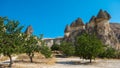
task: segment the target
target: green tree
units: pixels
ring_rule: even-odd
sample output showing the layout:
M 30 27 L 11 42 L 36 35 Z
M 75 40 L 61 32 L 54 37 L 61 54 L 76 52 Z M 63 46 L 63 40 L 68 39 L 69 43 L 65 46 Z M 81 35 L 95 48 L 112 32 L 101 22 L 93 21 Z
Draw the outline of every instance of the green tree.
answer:
M 42 40 L 43 36 L 43 34 L 41 34 L 39 38 L 38 36 L 39 41 L 41 42 L 40 51 L 46 58 L 50 58 L 52 54 L 52 53 L 51 49 L 47 46 L 45 45 L 45 41 Z
M 41 51 L 40 51 L 46 58 L 50 58 L 52 54 L 52 53 L 51 49 L 47 46 L 45 45 L 41 45 Z
M 9 20 L 5 22 L 8 24 L 4 24 L 4 31 L 3 29 L 4 34 L 2 34 L 1 48 L 1 50 L 3 54 L 4 55 L 8 56 L 10 60 L 10 62 L 9 66 L 11 67 L 13 62 L 12 59 L 12 54 L 20 53 L 19 52 L 19 48 L 20 50 L 19 46 L 22 45 L 20 34 L 21 34 L 21 29 L 22 31 L 23 26 L 20 26 L 19 28 L 19 22 L 17 21 L 11 21 Z
M 31 64 L 33 61 L 34 53 L 36 52 L 40 52 L 40 46 L 38 45 L 38 41 L 36 36 L 31 35 L 31 36 L 26 39 L 26 44 L 24 45 L 24 49 L 26 50 L 24 50 L 27 55 L 29 56 Z
M 100 54 L 103 49 L 103 46 L 100 40 L 94 35 L 90 35 L 86 33 L 85 33 L 83 34 L 82 35 L 77 37 L 77 41 L 75 42 L 77 42 L 76 49 L 76 55 L 84 59 L 90 59 L 90 64 L 92 61 L 92 59 L 94 59 L 98 56 L 99 52 Z
M 75 52 L 75 47 L 71 44 L 73 43 L 63 42 L 62 42 L 60 46 L 60 50 L 62 51 L 64 55 L 69 56 L 73 56 Z

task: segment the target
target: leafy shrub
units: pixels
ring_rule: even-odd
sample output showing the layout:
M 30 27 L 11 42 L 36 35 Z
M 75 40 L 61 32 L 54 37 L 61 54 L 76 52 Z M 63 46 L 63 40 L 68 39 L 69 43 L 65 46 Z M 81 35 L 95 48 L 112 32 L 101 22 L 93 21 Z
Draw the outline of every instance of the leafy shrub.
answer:
M 114 56 L 118 59 L 120 59 L 120 51 L 118 50 L 117 50 L 115 55 L 117 56 Z
M 104 53 L 99 54 L 99 57 L 102 58 L 116 58 L 116 56 L 117 54 L 115 49 L 111 47 L 107 47 L 103 52 Z
M 60 50 L 62 51 L 64 55 L 69 56 L 70 56 L 74 55 L 75 51 L 75 48 L 72 44 L 72 43 L 63 42 L 60 46 Z
M 52 51 L 59 50 L 60 49 L 60 45 L 56 44 L 53 44 L 51 48 Z
M 41 52 L 46 58 L 50 58 L 52 54 L 52 52 L 50 48 L 49 47 L 44 45 L 45 46 L 41 46 Z

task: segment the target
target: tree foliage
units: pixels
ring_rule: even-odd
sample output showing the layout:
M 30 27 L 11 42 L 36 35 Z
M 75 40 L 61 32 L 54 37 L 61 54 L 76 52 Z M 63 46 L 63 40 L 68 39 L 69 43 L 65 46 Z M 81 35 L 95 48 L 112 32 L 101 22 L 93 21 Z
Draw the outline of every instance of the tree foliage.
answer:
M 117 58 L 117 57 L 119 54 L 119 52 L 113 48 L 112 47 L 109 47 L 105 48 L 103 52 L 99 54 L 99 57 L 102 58 Z M 117 54 L 117 52 L 118 52 L 118 53 Z
M 62 51 L 64 55 L 69 56 L 73 56 L 75 52 L 75 46 L 72 45 L 72 43 L 64 42 L 62 42 L 60 46 L 60 50 Z
M 52 53 L 51 49 L 47 46 L 46 45 L 42 45 L 41 48 L 41 52 L 46 58 L 50 58 L 51 57 Z
M 76 55 L 84 59 L 90 59 L 90 63 L 91 61 L 91 60 L 98 56 L 99 52 L 100 54 L 103 48 L 103 46 L 100 40 L 94 35 L 90 35 L 86 33 L 84 34 L 80 35 L 82 36 L 77 37 L 77 41 L 75 42 L 77 42 L 76 49 Z
M 42 36 L 44 35 L 40 35 L 40 37 L 38 37 L 31 35 L 29 36 L 21 32 L 21 31 L 23 27 L 24 26 L 19 26 L 20 23 L 17 21 L 15 21 L 7 19 L 7 17 L 0 17 L 0 54 L 2 54 L 9 57 L 10 61 L 10 62 L 9 66 L 11 67 L 13 62 L 12 59 L 12 55 L 15 54 L 26 53 L 29 57 L 31 61 L 32 62 L 33 62 L 32 58 L 34 57 L 34 53 L 36 52 L 40 52 L 40 50 L 42 54 L 43 53 L 46 57 L 50 57 L 52 53 L 50 49 L 46 46 L 42 47 L 44 46 L 40 46 L 41 43 L 41 45 L 45 45 L 44 42 L 43 40 L 42 42 Z
M 31 62 L 33 62 L 33 59 L 32 59 L 34 56 L 35 51 L 36 52 L 40 52 L 40 46 L 38 44 L 38 40 L 37 42 L 36 36 L 32 36 L 32 35 L 25 40 L 26 42 L 24 46 L 24 50 L 25 52 L 29 57 Z
M 0 25 L 2 29 L 3 30 L 0 30 L 2 34 L 1 39 L 0 37 L 1 42 L 0 40 L 1 43 L 0 46 L 2 54 L 8 56 L 10 59 L 10 66 L 9 64 L 10 68 L 13 62 L 12 61 L 12 54 L 16 54 L 19 53 L 19 48 L 20 50 L 19 46 L 22 45 L 22 40 L 21 42 L 22 39 L 20 35 L 21 33 L 21 29 L 22 31 L 23 26 L 20 26 L 19 28 L 19 23 L 20 22 L 16 21 L 7 20 L 5 25 L 4 21 L 5 23 L 5 21 L 4 17 L 1 23 L 3 24 Z

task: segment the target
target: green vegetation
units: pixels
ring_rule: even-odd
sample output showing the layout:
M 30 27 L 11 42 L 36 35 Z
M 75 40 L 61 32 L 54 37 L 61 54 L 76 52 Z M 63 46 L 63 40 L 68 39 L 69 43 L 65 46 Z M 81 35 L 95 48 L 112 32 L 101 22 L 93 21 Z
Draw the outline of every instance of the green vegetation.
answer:
M 50 58 L 52 53 L 51 49 L 47 46 L 43 45 L 41 47 L 41 52 L 46 58 Z
M 75 46 L 72 45 L 72 43 L 64 42 L 62 42 L 60 46 L 60 50 L 62 51 L 65 56 L 73 56 L 75 52 Z
M 117 54 L 117 50 L 115 50 L 115 49 L 111 47 L 106 47 L 108 48 L 105 48 L 103 52 L 100 54 L 99 55 L 100 58 L 117 58 L 115 57 L 119 54 Z
M 115 48 L 109 47 L 104 47 L 100 40 L 93 34 L 94 35 L 90 35 L 86 33 L 85 33 L 77 37 L 76 42 L 75 40 L 75 45 L 72 44 L 74 43 L 69 42 L 65 42 L 63 41 L 60 45 L 54 44 L 51 48 L 51 49 L 47 46 L 45 45 L 43 40 L 42 39 L 43 35 L 39 35 L 41 36 L 39 37 L 32 35 L 28 35 L 21 32 L 21 31 L 23 27 L 24 26 L 19 26 L 20 23 L 17 21 L 13 21 L 9 20 L 5 17 L 0 17 L 0 54 L 3 54 L 4 56 L 8 56 L 10 60 L 9 68 L 10 67 L 11 67 L 13 63 L 12 59 L 12 55 L 14 54 L 18 54 L 25 53 L 29 56 L 30 60 L 30 62 L 33 62 L 34 53 L 36 53 L 37 51 L 37 53 L 41 52 L 41 54 L 43 54 L 46 58 L 50 58 L 52 54 L 52 51 L 51 50 L 55 51 L 56 50 L 60 51 L 64 54 L 62 55 L 69 56 L 73 56 L 75 55 L 80 57 L 81 58 L 85 59 L 89 59 L 91 64 L 93 58 L 94 60 L 96 57 L 105 58 L 120 58 L 120 51 L 118 50 L 113 49 Z M 39 42 L 41 43 L 38 43 Z
M 53 44 L 51 48 L 52 51 L 56 51 L 60 50 L 60 45 L 57 44 Z
M 32 58 L 34 57 L 34 53 L 37 52 L 39 53 L 40 52 L 44 55 L 45 55 L 46 58 L 51 57 L 52 52 L 51 51 L 48 47 L 44 45 L 44 41 L 41 40 L 43 35 L 41 35 L 39 39 L 37 36 L 29 35 L 29 36 L 24 33 L 21 32 L 21 31 L 23 27 L 24 26 L 19 26 L 20 23 L 18 21 L 14 21 L 10 20 L 5 17 L 0 17 L 0 54 L 3 54 L 4 56 L 8 56 L 10 60 L 9 68 L 10 67 L 11 67 L 13 63 L 12 56 L 13 54 L 17 54 L 26 53 L 29 57 L 31 62 L 33 62 Z M 41 42 L 41 44 L 37 43 L 40 42 Z
M 40 52 L 40 46 L 36 44 L 38 43 L 37 39 L 34 38 L 36 37 L 31 35 L 27 40 L 26 38 L 26 44 L 24 46 L 25 53 L 29 56 L 30 60 L 30 62 L 33 62 L 33 59 L 32 59 L 34 56 L 35 51 L 36 52 Z
M 22 39 L 20 35 L 21 33 L 21 29 L 22 31 L 23 26 L 20 26 L 19 28 L 19 22 L 17 21 L 13 21 L 9 20 L 5 21 L 5 19 L 3 18 L 1 18 L 1 22 L 2 24 L 0 25 L 2 29 L 1 32 L 2 34 L 0 40 L 1 40 L 0 43 L 0 49 L 2 54 L 8 56 L 10 60 L 10 64 L 9 65 L 11 68 L 12 62 L 13 64 L 12 59 L 12 54 L 18 54 L 20 49 L 21 48 L 19 48 L 21 44 L 22 46 L 22 40 L 21 42 Z M 8 24 L 4 24 L 4 22 L 8 22 L 6 23 Z
M 44 41 L 42 39 L 43 35 L 42 33 L 38 39 L 40 40 L 41 44 L 40 51 L 46 58 L 50 58 L 52 54 L 52 53 L 51 49 L 47 46 L 46 46 Z
M 90 64 L 92 61 L 92 59 L 94 59 L 102 52 L 103 48 L 103 46 L 100 40 L 99 41 L 95 35 L 90 35 L 86 33 L 84 34 L 82 34 L 82 35 L 78 37 L 76 43 L 77 41 L 76 50 L 76 55 L 84 59 L 90 59 Z

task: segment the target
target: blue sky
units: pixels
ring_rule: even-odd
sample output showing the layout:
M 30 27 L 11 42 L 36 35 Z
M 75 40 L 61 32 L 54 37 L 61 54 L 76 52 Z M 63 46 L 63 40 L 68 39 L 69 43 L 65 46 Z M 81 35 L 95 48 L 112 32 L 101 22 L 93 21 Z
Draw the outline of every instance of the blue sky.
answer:
M 0 0 L 0 16 L 6 16 L 10 19 L 13 20 L 17 20 L 21 23 L 20 24 L 24 26 L 23 32 L 25 30 L 28 25 L 32 25 L 34 32 L 32 33 L 36 35 L 43 34 L 44 34 L 44 37 L 50 37 L 54 38 L 55 37 L 62 36 L 64 35 L 64 31 L 66 24 L 70 24 L 73 21 L 79 17 L 82 18 L 85 23 L 88 22 L 92 15 L 97 15 L 97 14 L 100 9 L 107 10 L 110 14 L 112 17 L 110 21 L 113 22 L 120 22 L 120 0 Z

